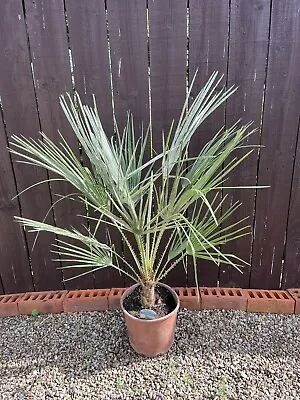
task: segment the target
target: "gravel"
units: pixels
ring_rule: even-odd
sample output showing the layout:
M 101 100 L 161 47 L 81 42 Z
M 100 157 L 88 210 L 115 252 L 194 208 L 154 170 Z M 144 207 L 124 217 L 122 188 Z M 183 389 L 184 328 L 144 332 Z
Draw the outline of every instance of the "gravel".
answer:
M 4 318 L 0 319 L 0 399 L 34 400 L 41 399 L 106 399 L 158 399 L 211 399 L 220 400 L 285 399 L 300 399 L 300 316 L 295 315 L 255 314 L 231 311 L 180 311 L 175 343 L 168 354 L 151 359 L 136 355 L 130 347 L 121 313 L 108 311 L 101 313 L 76 313 L 30 317 L 25 316 Z

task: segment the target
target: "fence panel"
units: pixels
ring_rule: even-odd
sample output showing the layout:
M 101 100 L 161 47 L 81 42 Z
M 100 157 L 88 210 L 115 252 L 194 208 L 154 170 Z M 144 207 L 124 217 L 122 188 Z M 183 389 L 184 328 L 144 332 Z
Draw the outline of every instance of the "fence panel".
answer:
M 57 129 L 59 129 L 83 163 L 89 165 L 59 105 L 58 98 L 60 94 L 77 90 L 85 102 L 91 105 L 94 92 L 103 125 L 109 136 L 113 135 L 113 107 L 121 131 L 124 126 L 128 109 L 133 112 L 138 137 L 142 121 L 146 128 L 150 120 L 154 149 L 160 151 L 162 142 L 162 131 L 168 132 L 173 119 L 177 122 L 194 72 L 199 69 L 190 101 L 194 98 L 212 72 L 217 70 L 225 76 L 220 86 L 235 84 L 241 88 L 230 100 L 202 125 L 192 141 L 191 155 L 195 155 L 222 125 L 230 126 L 241 117 L 245 123 L 252 119 L 259 129 L 249 140 L 249 144 L 261 143 L 264 147 L 255 152 L 232 174 L 226 185 L 270 185 L 270 189 L 252 190 L 223 190 L 223 195 L 228 194 L 227 205 L 239 200 L 244 204 L 235 218 L 250 215 L 249 223 L 254 229 L 255 234 L 223 246 L 222 250 L 252 262 L 243 274 L 222 265 L 219 269 L 208 261 L 199 262 L 198 278 L 200 285 L 274 288 L 300 286 L 299 206 L 300 154 L 299 142 L 300 64 L 300 22 L 299 1 L 260 0 L 213 0 L 209 1 L 155 0 L 92 0 L 88 1 L 64 0 L 45 0 L 41 2 L 30 0 L 6 1 L 1 5 L 0 22 L 0 150 L 0 192 L 1 244 L 0 293 L 67 288 L 84 288 L 118 286 L 131 283 L 114 271 L 104 270 L 64 284 L 61 273 L 49 250 L 55 236 L 45 233 L 41 234 L 35 248 L 31 251 L 35 235 L 25 232 L 13 219 L 14 214 L 42 220 L 50 208 L 47 221 L 61 227 L 93 228 L 82 215 L 88 211 L 81 205 L 67 199 L 54 204 L 59 198 L 56 194 L 67 195 L 75 191 L 68 184 L 57 182 L 41 185 L 13 200 L 13 196 L 38 181 L 47 179 L 47 172 L 31 166 L 17 164 L 6 148 L 8 139 L 12 133 L 38 138 L 40 129 L 56 143 L 60 141 Z M 195 284 L 190 264 L 187 276 L 183 268 L 174 269 L 166 281 L 172 285 Z M 130 255 L 119 234 L 112 232 L 112 241 L 131 263 Z M 98 238 L 109 243 L 106 228 L 98 232 Z M 74 271 L 65 271 L 64 278 L 73 277 Z M 162 240 L 161 249 L 167 243 Z
M 149 96 L 148 73 L 148 55 L 147 36 L 146 13 L 146 1 L 134 0 L 125 0 L 121 2 L 117 0 L 110 0 L 107 5 L 109 38 L 111 54 L 111 60 L 113 87 L 114 105 L 120 131 L 122 131 L 126 123 L 127 115 L 128 111 L 132 112 L 134 119 L 134 124 L 137 131 L 137 136 L 140 136 L 142 122 L 147 130 L 149 123 Z
M 213 2 L 200 2 L 196 0 L 191 0 L 189 12 L 189 82 L 191 82 L 198 67 L 198 72 L 191 95 L 191 101 L 192 101 L 214 71 L 218 71 L 220 76 L 224 74 L 223 80 L 220 86 L 226 84 L 226 77 L 228 58 L 229 11 L 229 1 L 225 0 L 213 0 Z M 225 124 L 225 105 L 215 111 L 213 117 L 206 120 L 196 133 L 191 142 L 191 147 L 190 154 L 192 157 L 197 155 L 202 148 Z M 207 259 L 198 261 L 198 281 L 200 285 L 207 286 L 216 286 L 218 281 L 219 273 L 219 267 Z M 194 272 L 189 268 L 189 284 L 194 285 Z
M 284 263 L 282 285 L 283 289 L 294 287 L 300 287 L 300 223 L 299 219 L 300 201 L 300 148 L 299 137 L 300 131 L 298 127 L 297 147 L 293 170 L 292 188 L 288 216 L 288 222 L 286 238 L 286 245 L 284 257 Z
M 17 199 L 11 200 L 17 194 L 13 170 L 10 158 L 6 149 L 7 143 L 3 122 L 1 117 L 0 122 L 0 168 L 1 172 L 0 189 L 0 216 L 1 224 L 0 235 L 1 245 L 0 249 L 1 263 L 1 287 L 3 285 L 3 290 L 1 288 L 0 292 L 11 293 L 33 290 L 33 285 L 25 235 L 23 230 L 13 219 L 15 215 L 20 215 L 20 207 Z
M 230 23 L 229 56 L 228 73 L 228 86 L 235 85 L 239 86 L 238 92 L 228 100 L 226 108 L 226 126 L 230 127 L 241 118 L 243 124 L 253 121 L 253 129 L 257 127 L 257 131 L 248 138 L 246 145 L 260 145 L 260 126 L 264 95 L 264 89 L 266 77 L 266 65 L 268 53 L 269 26 L 270 16 L 270 1 L 261 2 L 261 1 L 234 0 L 231 2 Z M 252 244 L 252 235 L 248 235 L 236 241 L 230 242 L 221 247 L 223 252 L 236 255 L 249 263 L 249 268 L 243 267 L 243 274 L 228 265 L 221 265 L 220 272 L 220 285 L 232 287 L 248 287 L 250 276 L 250 268 Z M 228 196 L 225 202 L 225 208 L 238 201 L 243 204 L 225 224 L 230 225 L 245 217 L 250 216 L 245 223 L 253 227 L 255 199 L 256 191 L 252 189 L 224 189 L 223 194 Z M 257 161 L 258 151 L 255 150 L 238 168 L 231 172 L 229 179 L 225 182 L 223 186 L 255 186 L 257 182 Z M 234 156 L 241 156 L 250 150 L 246 148 L 234 153 Z
M 27 137 L 38 138 L 40 129 L 33 83 L 25 24 L 22 5 L 21 1 L 5 2 L 5 6 L 1 5 L 0 22 L 1 31 L 0 48 L 1 53 L 0 68 L 0 89 L 6 132 L 9 138 L 13 134 L 21 134 Z M 46 290 L 54 284 L 61 288 L 61 273 L 56 269 L 57 263 L 52 262 L 52 257 L 48 250 L 50 245 L 54 238 L 51 234 L 45 233 L 40 235 L 35 247 L 32 252 L 35 235 L 28 232 L 23 239 L 22 228 L 17 226 L 8 228 L 11 233 L 9 245 L 5 239 L 7 245 L 6 252 L 10 250 L 12 258 L 16 260 L 12 264 L 14 279 L 16 283 L 15 289 L 22 290 L 26 289 Z M 9 172 L 10 176 L 6 181 L 8 191 L 5 195 L 7 202 L 11 204 L 9 212 L 10 218 L 12 211 L 16 212 L 19 204 L 20 210 L 25 217 L 42 220 L 51 206 L 51 199 L 48 183 L 36 187 L 22 194 L 17 201 L 11 201 L 15 190 L 15 179 L 18 194 L 38 181 L 45 181 L 48 177 L 47 172 L 35 167 L 15 162 L 17 157 L 13 157 L 13 171 Z M 7 144 L 2 136 L 3 162 L 10 163 L 9 156 L 5 150 Z M 17 240 L 22 242 L 17 252 L 12 233 L 16 231 Z M 52 212 L 47 220 L 53 223 Z M 7 171 L 12 168 L 7 163 Z M 0 178 L 5 180 L 2 173 Z M 31 263 L 32 271 L 28 268 Z
M 74 70 L 74 79 L 75 89 L 80 95 L 83 102 L 91 106 L 93 105 L 92 94 L 96 97 L 97 106 L 103 127 L 108 136 L 113 136 L 113 121 L 111 88 L 107 33 L 106 20 L 106 14 L 104 1 L 92 0 L 88 2 L 79 2 L 76 0 L 66 0 L 66 9 L 73 66 Z M 115 270 L 109 269 L 102 269 L 94 273 L 95 284 L 96 288 L 107 287 L 113 283 L 116 286 L 123 286 L 124 279 Z M 97 231 L 96 236 L 100 242 L 107 242 L 107 235 L 106 226 L 102 225 Z M 122 246 L 119 234 L 112 234 L 112 240 L 116 245 L 120 250 Z M 95 221 L 89 219 L 89 227 L 93 233 L 96 227 Z M 92 218 L 99 216 L 93 210 L 89 210 L 89 214 Z M 87 159 L 83 154 L 83 161 L 85 165 L 91 166 Z
M 281 285 L 282 263 L 289 205 L 293 164 L 293 159 L 295 155 L 299 119 L 300 87 L 300 43 L 298 39 L 300 32 L 300 23 L 299 2 L 294 0 L 287 2 L 276 0 L 272 3 L 270 46 L 266 86 L 266 93 L 262 133 L 262 142 L 263 148 L 260 155 L 258 184 L 271 185 L 271 189 L 257 191 L 256 212 L 255 233 L 252 264 L 251 287 L 274 289 Z
M 61 141 L 58 132 L 58 128 L 75 153 L 79 156 L 79 150 L 77 140 L 62 111 L 58 100 L 60 95 L 72 91 L 72 87 L 65 17 L 64 4 L 63 0 L 49 0 L 41 2 L 25 0 L 25 7 L 29 41 L 31 52 L 40 122 L 42 131 L 57 144 Z M 77 202 L 66 199 L 54 204 L 54 215 L 57 226 L 69 228 L 74 227 L 81 230 L 86 221 L 77 216 L 85 213 L 84 207 Z M 65 182 L 54 181 L 50 184 L 54 203 L 59 199 L 56 194 L 65 196 L 74 192 L 74 188 Z M 66 282 L 66 288 L 94 288 L 93 276 L 89 274 L 81 278 Z M 74 271 L 64 270 L 64 279 L 74 276 Z M 49 178 L 53 178 L 52 172 Z

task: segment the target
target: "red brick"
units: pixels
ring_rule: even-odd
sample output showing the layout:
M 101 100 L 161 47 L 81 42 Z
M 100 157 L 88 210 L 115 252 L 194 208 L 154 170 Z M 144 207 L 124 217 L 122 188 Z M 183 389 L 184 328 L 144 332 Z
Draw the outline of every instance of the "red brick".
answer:
M 65 297 L 63 303 L 63 308 L 65 312 L 73 312 L 96 311 L 102 311 L 108 309 L 108 297 L 110 290 L 108 289 L 93 289 L 89 290 L 78 290 L 70 291 Z
M 121 308 L 120 305 L 120 301 L 121 297 L 125 291 L 127 289 L 125 288 L 112 288 L 109 293 L 108 298 L 108 308 L 111 310 L 116 310 Z
M 214 309 L 235 310 L 239 310 L 246 311 L 247 305 L 247 299 L 243 292 L 242 288 L 201 288 L 200 292 L 201 296 L 201 309 Z
M 38 310 L 36 311 L 40 314 L 55 313 L 59 313 L 63 312 L 63 300 L 67 292 L 68 291 L 47 291 L 43 292 L 30 292 L 26 293 L 22 296 L 18 302 L 18 307 L 20 315 L 21 314 L 31 315 L 33 310 Z
M 23 295 L 24 294 L 10 294 L 6 295 L 1 295 L 0 298 L 0 317 L 13 316 L 19 315 L 18 304 L 18 302 Z
M 179 287 L 172 288 L 177 294 L 179 298 L 180 304 L 180 308 L 185 308 L 191 310 L 200 310 L 201 304 L 201 299 L 199 295 L 198 296 L 198 291 L 196 287 L 189 288 Z
M 253 312 L 272 313 L 289 314 L 294 313 L 295 302 L 288 292 L 280 290 L 271 290 L 249 289 L 244 290 L 247 294 L 248 299 L 247 302 L 247 312 Z
M 295 314 L 300 314 L 300 288 L 294 288 L 292 289 L 288 289 L 289 294 L 292 296 L 295 301 L 295 311 L 294 309 Z

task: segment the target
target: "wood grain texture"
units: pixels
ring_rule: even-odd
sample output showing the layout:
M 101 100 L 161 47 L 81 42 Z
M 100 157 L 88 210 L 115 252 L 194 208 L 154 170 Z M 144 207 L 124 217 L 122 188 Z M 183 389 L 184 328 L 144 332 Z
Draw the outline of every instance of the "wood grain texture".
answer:
M 59 95 L 72 90 L 71 77 L 63 0 L 46 0 L 39 2 L 32 0 L 25 0 L 25 5 L 29 39 L 31 50 L 37 99 L 42 131 L 56 143 L 60 142 L 58 130 L 60 130 L 75 153 L 79 156 L 79 150 L 77 140 L 60 107 L 58 99 Z M 74 201 L 64 200 L 54 206 L 55 223 L 60 227 L 82 229 L 82 224 L 87 223 L 84 219 L 78 216 L 84 214 L 84 208 L 81 204 Z M 94 288 L 93 276 L 89 274 L 84 277 L 65 283 L 66 289 Z M 54 202 L 59 198 L 55 194 L 65 195 L 76 192 L 69 184 L 62 182 L 52 182 L 51 187 Z M 75 275 L 75 271 L 64 270 L 64 279 Z
M 181 0 L 166 1 L 152 0 L 149 4 L 150 53 L 151 106 L 152 118 L 153 144 L 154 148 L 157 152 L 161 152 L 162 148 L 162 131 L 168 132 L 173 120 L 175 120 L 175 126 L 179 119 L 186 95 L 186 72 L 187 50 L 187 15 L 186 2 Z M 176 286 L 180 285 L 185 286 L 187 278 L 184 268 L 178 265 L 168 276 L 167 283 Z M 162 241 L 161 248 L 165 247 L 165 241 Z
M 139 138 L 141 131 L 141 123 L 147 128 L 149 124 L 149 97 L 148 74 L 148 54 L 147 41 L 146 18 L 146 1 L 142 0 L 124 0 L 121 2 L 117 0 L 111 0 L 107 2 L 108 23 L 109 37 L 111 53 L 111 61 L 115 112 L 119 128 L 122 132 L 127 119 L 127 112 L 130 111 L 133 115 L 135 124 L 136 134 Z
M 191 94 L 190 102 L 194 99 L 214 71 L 219 71 L 220 75 L 225 74 L 227 70 L 228 54 L 229 1 L 225 0 L 213 0 L 212 2 L 204 1 L 190 0 L 189 53 L 189 81 L 191 82 L 198 67 L 197 76 Z M 197 131 L 192 139 L 190 149 L 191 157 L 198 155 L 200 151 L 207 142 L 212 139 L 219 129 L 225 125 L 225 105 L 215 111 L 212 116 L 205 121 Z M 219 268 L 213 263 L 207 260 L 199 260 L 198 265 L 198 281 L 200 286 L 217 286 L 219 272 Z M 190 266 L 188 277 L 190 286 L 194 286 L 194 272 Z M 222 84 L 226 84 L 226 77 L 224 77 Z
M 66 0 L 66 8 L 73 65 L 74 67 L 75 90 L 80 94 L 82 102 L 93 106 L 92 93 L 96 98 L 97 106 L 100 118 L 106 134 L 110 137 L 113 135 L 113 124 L 112 103 L 109 61 L 106 20 L 104 1 L 94 0 L 79 3 L 75 0 Z M 95 271 L 94 277 L 95 281 L 95 287 L 100 288 L 105 288 L 110 286 L 111 282 L 115 282 L 117 286 L 123 286 L 124 281 L 118 272 L 110 268 Z M 103 224 L 98 230 L 96 236 L 100 242 L 107 242 L 107 226 Z M 114 232 L 112 239 L 115 245 L 119 250 L 122 248 L 120 235 Z M 92 232 L 96 229 L 95 221 L 89 219 L 89 226 Z M 90 167 L 90 162 L 83 153 L 83 163 Z M 90 216 L 95 217 L 99 215 L 90 209 Z
M 251 2 L 244 0 L 231 0 L 230 25 L 229 58 L 228 71 L 228 86 L 235 85 L 239 87 L 238 91 L 228 100 L 226 108 L 226 126 L 230 127 L 241 118 L 243 125 L 253 120 L 253 128 L 259 129 L 246 140 L 245 145 L 260 144 L 260 126 L 266 74 L 266 61 L 268 53 L 268 46 L 270 11 L 270 1 L 255 0 Z M 224 206 L 225 210 L 230 205 L 238 201 L 243 204 L 231 218 L 227 220 L 225 225 L 230 225 L 248 216 L 250 218 L 243 224 L 253 226 L 256 190 L 252 189 L 224 189 L 223 194 L 228 196 Z M 257 149 L 236 169 L 232 171 L 224 186 L 255 186 L 257 181 Z M 230 266 L 222 265 L 220 269 L 220 286 L 227 287 L 249 287 L 250 266 L 243 269 L 243 274 Z M 222 246 L 222 251 L 228 254 L 233 254 L 250 263 L 252 246 L 252 234 Z M 234 156 L 242 157 L 249 149 L 242 149 L 235 152 Z
M 66 0 L 66 8 L 73 64 L 74 66 L 75 90 L 80 94 L 82 101 L 92 106 L 92 94 L 95 94 L 98 109 L 102 124 L 108 136 L 113 136 L 112 99 L 111 94 L 110 73 L 105 8 L 103 0 L 90 0 L 87 2 L 79 2 L 76 0 Z
M 153 146 L 159 151 L 161 150 L 162 139 L 161 135 L 162 131 L 168 132 L 171 124 L 173 120 L 178 121 L 185 100 L 186 92 L 186 60 L 187 38 L 187 31 L 186 2 L 180 0 L 168 1 L 151 0 L 149 4 L 150 53 L 150 62 L 152 114 Z
M 36 187 L 15 200 L 11 200 L 13 196 L 33 183 L 47 178 L 47 173 L 34 167 L 17 164 L 7 151 L 7 139 L 14 133 L 38 138 L 40 127 L 54 142 L 59 143 L 58 127 L 84 164 L 88 161 L 79 151 L 78 143 L 59 106 L 58 95 L 73 90 L 69 54 L 73 59 L 75 86 L 85 102 L 91 104 L 91 93 L 96 94 L 100 116 L 109 135 L 113 135 L 111 75 L 113 80 L 115 113 L 122 129 L 128 109 L 136 116 L 136 127 L 149 122 L 149 110 L 151 109 L 153 144 L 156 150 L 160 151 L 162 140 L 161 132 L 168 130 L 173 119 L 177 121 L 186 96 L 187 76 L 190 82 L 198 66 L 199 70 L 192 96 L 192 100 L 214 70 L 225 73 L 224 83 L 237 85 L 241 88 L 227 103 L 202 125 L 192 141 L 191 154 L 196 154 L 224 122 L 229 126 L 242 116 L 244 122 L 252 121 L 263 129 L 252 137 L 250 143 L 261 143 L 264 147 L 238 168 L 227 183 L 231 185 L 271 185 L 270 189 L 251 191 L 228 190 L 228 204 L 236 200 L 242 201 L 241 213 L 235 218 L 250 215 L 249 223 L 254 226 L 254 235 L 223 247 L 224 251 L 234 253 L 248 261 L 252 250 L 251 268 L 242 275 L 221 265 L 221 272 L 209 262 L 199 262 L 199 283 L 205 286 L 232 286 L 273 289 L 300 286 L 300 221 L 299 217 L 300 197 L 300 146 L 299 141 L 300 67 L 300 6 L 298 0 L 188 0 L 107 0 L 78 1 L 74 0 L 2 0 L 0 16 L 0 94 L 3 112 L 0 118 L 0 258 L 0 293 L 7 293 L 37 290 L 54 290 L 63 288 L 61 271 L 55 269 L 60 265 L 51 261 L 50 245 L 55 239 L 51 235 L 41 234 L 34 252 L 30 250 L 35 235 L 26 232 L 12 219 L 15 214 L 42 220 L 57 195 L 75 192 L 71 186 L 56 183 Z M 57 205 L 47 221 L 62 227 L 74 227 L 81 229 L 87 220 L 76 216 L 87 211 L 79 204 L 65 200 Z M 65 284 L 68 289 L 121 286 L 129 283 L 112 270 L 105 270 Z M 173 286 L 194 285 L 193 271 L 189 270 L 188 277 L 180 267 L 172 272 L 166 281 Z M 111 240 L 125 256 L 130 257 L 118 234 L 114 232 Z M 98 238 L 109 243 L 105 229 L 99 232 Z M 149 7 L 149 42 L 147 35 L 147 3 Z M 111 70 L 109 60 L 107 30 L 111 54 Z M 148 65 L 149 58 L 151 88 L 149 88 Z M 71 270 L 65 277 L 71 277 L 76 273 Z M 151 108 L 149 104 L 149 90 L 151 95 Z M 187 41 L 187 18 L 189 30 Z
M 287 222 L 287 217 L 293 166 L 293 158 L 295 151 L 298 129 L 300 94 L 300 43 L 298 39 L 300 34 L 300 21 L 299 2 L 294 0 L 287 2 L 275 0 L 272 4 L 270 47 L 267 77 L 262 136 L 262 143 L 265 147 L 261 152 L 259 167 L 258 183 L 270 185 L 270 189 L 258 191 L 256 205 L 255 236 L 254 240 L 251 281 L 251 287 L 274 289 L 279 287 Z
M 1 114 L 0 115 L 0 171 L 1 175 L 0 184 L 0 219 L 1 223 L 0 236 L 0 252 L 1 262 L 0 273 L 1 277 L 0 292 L 9 293 L 21 292 L 24 290 L 30 291 L 34 290 L 32 279 L 25 235 L 22 227 L 13 220 L 15 215 L 20 215 L 20 211 L 19 204 L 17 199 L 11 200 L 17 194 L 12 165 L 7 148 L 7 141 Z
M 299 139 L 300 131 L 298 126 L 298 131 L 297 146 L 293 174 L 291 195 L 289 207 L 288 222 L 286 238 L 286 245 L 284 257 L 284 263 L 282 283 L 282 289 L 293 288 L 300 287 L 300 220 L 299 216 L 300 204 L 300 194 L 299 190 L 300 186 L 300 144 Z
M 1 54 L 0 63 L 0 93 L 2 100 L 3 111 L 7 134 L 9 138 L 13 134 L 23 135 L 27 137 L 38 138 L 40 129 L 33 83 L 31 71 L 29 54 L 25 24 L 21 0 L 11 2 L 5 1 L 1 8 L 0 19 L 0 50 Z M 62 286 L 61 279 L 61 273 L 57 268 L 58 264 L 52 261 L 52 256 L 48 250 L 55 237 L 49 233 L 41 233 L 33 251 L 32 248 L 35 237 L 34 233 L 27 233 L 26 235 L 31 263 L 35 290 L 49 290 L 55 285 L 59 290 Z M 45 183 L 30 190 L 21 195 L 19 200 L 23 216 L 39 220 L 43 220 L 51 205 L 49 185 Z M 16 163 L 17 158 L 13 156 L 13 165 L 18 193 L 37 182 L 46 180 L 48 176 L 45 170 L 24 164 Z M 23 265 L 28 265 L 29 260 L 24 260 L 15 266 L 17 276 L 22 264 L 24 268 L 24 286 L 31 285 L 32 277 L 30 271 Z M 51 211 L 46 222 L 54 223 Z M 11 210 L 17 211 L 17 202 L 13 201 Z M 3 141 L 2 153 L 7 153 L 6 146 Z M 23 250 L 23 244 L 19 256 L 27 257 Z M 2 154 L 8 163 L 9 159 L 7 154 Z M 16 226 L 12 231 L 20 229 Z M 13 178 L 10 185 L 14 185 Z

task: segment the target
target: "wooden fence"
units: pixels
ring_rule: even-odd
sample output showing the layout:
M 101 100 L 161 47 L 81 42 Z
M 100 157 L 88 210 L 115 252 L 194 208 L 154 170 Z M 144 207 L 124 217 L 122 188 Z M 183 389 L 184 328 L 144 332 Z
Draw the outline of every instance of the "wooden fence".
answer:
M 56 193 L 67 194 L 72 189 L 60 182 L 41 185 L 12 200 L 14 196 L 37 181 L 48 179 L 48 172 L 16 162 L 7 151 L 8 138 L 14 133 L 37 138 L 41 130 L 53 139 L 58 140 L 57 128 L 61 130 L 71 145 L 79 152 L 75 138 L 63 115 L 58 103 L 58 95 L 76 89 L 88 104 L 91 100 L 91 94 L 95 93 L 105 129 L 112 135 L 112 103 L 120 125 L 124 123 L 128 108 L 134 113 L 136 124 L 152 122 L 155 147 L 160 144 L 162 129 L 167 129 L 173 119 L 178 119 L 189 83 L 197 67 L 199 71 L 191 98 L 195 95 L 213 71 L 217 70 L 224 74 L 224 85 L 239 85 L 239 91 L 203 125 L 193 142 L 193 152 L 197 153 L 220 126 L 233 124 L 240 117 L 246 122 L 252 119 L 259 130 L 251 138 L 251 143 L 261 144 L 265 147 L 254 154 L 231 176 L 230 184 L 254 185 L 258 184 L 271 185 L 270 189 L 257 191 L 243 190 L 229 191 L 229 201 L 240 200 L 244 203 L 239 216 L 250 215 L 250 223 L 253 227 L 253 235 L 227 245 L 223 249 L 249 261 L 250 265 L 242 274 L 225 266 L 219 268 L 208 262 L 199 262 L 199 281 L 201 285 L 267 288 L 300 287 L 300 146 L 298 142 L 300 105 L 300 0 L 106 0 L 2 0 L 0 6 L 0 88 L 1 106 L 0 129 L 0 221 L 0 293 L 68 288 L 115 287 L 127 284 L 116 272 L 107 270 L 63 284 L 61 273 L 48 250 L 54 239 L 51 234 L 41 234 L 33 251 L 34 234 L 25 232 L 13 219 L 14 214 L 41 220 L 58 197 Z M 83 211 L 75 202 L 60 201 L 56 204 L 46 220 L 61 226 L 80 226 L 83 222 L 76 216 Z M 168 282 L 173 285 L 193 285 L 193 275 L 179 268 L 170 275 Z

